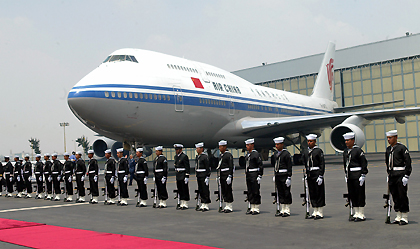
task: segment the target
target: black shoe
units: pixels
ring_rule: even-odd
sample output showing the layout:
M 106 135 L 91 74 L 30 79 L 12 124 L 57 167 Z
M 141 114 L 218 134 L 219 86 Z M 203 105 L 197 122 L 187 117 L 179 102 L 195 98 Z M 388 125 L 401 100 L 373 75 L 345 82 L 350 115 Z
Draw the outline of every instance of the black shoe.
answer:
M 147 205 L 141 204 L 140 203 L 139 207 L 147 207 Z
M 281 211 L 277 211 L 275 215 L 275 217 L 282 217 L 283 215 L 284 214 L 279 212 Z
M 354 222 L 359 222 L 364 221 L 367 219 L 365 218 L 360 218 L 358 217 L 354 219 Z
M 233 211 L 226 209 L 222 212 L 227 213 L 231 213 Z
M 251 214 L 252 216 L 253 212 L 253 210 L 252 212 L 249 208 L 246 212 L 247 215 Z
M 405 225 L 407 225 L 409 223 L 404 221 L 404 220 L 401 220 L 399 224 L 400 226 Z
M 136 207 L 139 207 L 140 205 L 140 203 L 138 201 L 136 204 Z
M 307 216 L 306 219 L 315 219 L 316 217 L 317 216 L 309 215 L 311 216 Z
M 208 210 L 210 209 L 204 208 L 200 210 L 203 212 L 210 211 Z
M 282 217 L 289 217 L 291 215 L 287 213 L 283 213 Z
M 252 215 L 258 215 L 260 213 L 258 211 L 254 211 L 253 213 L 252 211 Z
M 314 220 L 323 219 L 323 217 L 322 216 L 316 215 L 314 219 Z
M 390 224 L 400 224 L 400 221 L 395 220 Z
M 355 221 L 357 219 L 353 216 L 351 216 L 351 218 L 350 216 L 348 220 L 351 221 Z

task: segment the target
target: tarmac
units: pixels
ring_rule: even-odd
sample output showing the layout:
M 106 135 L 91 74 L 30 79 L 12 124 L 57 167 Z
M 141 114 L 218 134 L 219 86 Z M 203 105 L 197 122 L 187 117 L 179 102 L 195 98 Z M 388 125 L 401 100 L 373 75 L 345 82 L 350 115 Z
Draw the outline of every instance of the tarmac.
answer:
M 381 248 L 418 248 L 420 241 L 419 231 L 420 211 L 420 182 L 419 177 L 420 153 L 411 153 L 413 164 L 413 171 L 409 181 L 409 194 L 410 203 L 409 224 L 404 226 L 385 224 L 386 211 L 383 207 L 385 203 L 381 196 L 387 191 L 385 158 L 383 154 L 367 154 L 369 172 L 366 179 L 366 204 L 365 213 L 367 220 L 363 222 L 348 222 L 349 209 L 344 206 L 346 202 L 342 195 L 347 192 L 344 177 L 342 156 L 326 156 L 325 184 L 327 205 L 324 209 L 324 220 L 305 220 L 305 212 L 300 195 L 303 191 L 302 172 L 303 166 L 293 166 L 292 191 L 293 200 L 290 217 L 275 217 L 276 206 L 271 195 L 274 188 L 272 167 L 265 167 L 261 186 L 262 202 L 259 215 L 246 215 L 247 204 L 243 192 L 246 188 L 244 169 L 235 170 L 233 184 L 234 194 L 233 213 L 226 214 L 217 212 L 218 205 L 213 191 L 217 189 L 216 172 L 212 173 L 210 184 L 212 203 L 208 212 L 195 212 L 194 191 L 197 187 L 194 175 L 190 179 L 189 186 L 191 198 L 189 210 L 176 210 L 176 201 L 172 192 L 176 185 L 174 176 L 168 177 L 168 209 L 153 209 L 150 189 L 154 187 L 150 177 L 148 184 L 149 204 L 144 208 L 135 207 L 136 202 L 135 193 L 136 183 L 129 187 L 130 198 L 127 207 L 103 205 L 103 197 L 100 196 L 101 203 L 94 205 L 87 203 L 69 203 L 30 199 L 20 199 L 0 197 L 0 218 L 4 218 L 86 230 L 197 244 L 221 248 Z M 0 248 L 17 248 L 21 246 L 0 242 Z M 393 210 L 391 220 L 396 216 Z M 104 186 L 101 178 L 100 187 Z M 84 187 L 88 187 L 87 181 Z

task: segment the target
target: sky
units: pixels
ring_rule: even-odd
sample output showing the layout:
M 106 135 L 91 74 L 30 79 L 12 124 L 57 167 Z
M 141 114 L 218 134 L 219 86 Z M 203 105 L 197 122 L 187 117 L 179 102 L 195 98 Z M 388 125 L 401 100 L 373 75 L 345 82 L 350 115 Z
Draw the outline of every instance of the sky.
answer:
M 272 63 L 324 52 L 329 41 L 334 41 L 338 49 L 404 36 L 405 32 L 420 33 L 419 1 L 409 0 L 396 1 L 386 0 L 358 1 L 308 0 L 294 1 L 272 0 L 219 0 L 209 1 L 199 0 L 171 1 L 155 0 L 151 1 L 133 0 L 74 0 L 70 1 L 46 0 L 38 1 L 28 0 L 0 1 L 0 117 L 0 155 L 12 155 L 31 151 L 28 139 L 39 138 L 42 153 L 64 152 L 63 129 L 59 122 L 68 122 L 66 129 L 66 150 L 78 149 L 75 140 L 84 134 L 92 144 L 96 138 L 94 133 L 83 125 L 72 113 L 67 104 L 67 93 L 77 82 L 94 69 L 112 52 L 121 48 L 140 48 L 164 53 L 209 64 L 230 71 L 259 66 L 262 62 Z

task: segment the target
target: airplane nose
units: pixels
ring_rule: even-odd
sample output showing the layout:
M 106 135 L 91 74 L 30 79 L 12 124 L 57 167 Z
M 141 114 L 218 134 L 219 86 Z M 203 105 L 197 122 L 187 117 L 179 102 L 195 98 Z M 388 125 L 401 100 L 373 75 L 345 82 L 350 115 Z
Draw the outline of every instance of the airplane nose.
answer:
M 68 97 L 68 103 L 69 107 L 76 117 L 81 121 L 86 124 L 89 117 L 93 114 L 95 109 L 95 105 L 92 99 L 84 97 L 81 96 L 83 95 L 76 90 L 73 89 L 69 92 Z

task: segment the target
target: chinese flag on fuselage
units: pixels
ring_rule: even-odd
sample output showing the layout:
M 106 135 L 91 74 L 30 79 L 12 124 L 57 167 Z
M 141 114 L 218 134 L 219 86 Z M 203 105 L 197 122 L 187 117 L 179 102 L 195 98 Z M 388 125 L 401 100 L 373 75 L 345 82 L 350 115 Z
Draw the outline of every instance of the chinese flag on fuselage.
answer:
M 192 80 L 196 88 L 199 88 L 204 89 L 204 88 L 201 82 L 198 78 L 195 78 L 191 77 Z

